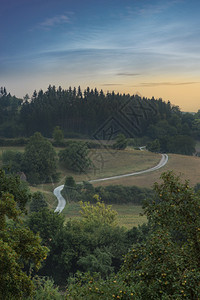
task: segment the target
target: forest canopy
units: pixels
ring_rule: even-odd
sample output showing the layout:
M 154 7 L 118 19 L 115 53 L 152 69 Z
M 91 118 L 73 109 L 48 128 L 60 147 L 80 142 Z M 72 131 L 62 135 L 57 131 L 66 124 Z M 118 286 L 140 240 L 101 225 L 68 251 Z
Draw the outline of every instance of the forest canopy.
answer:
M 195 114 L 181 112 L 178 106 L 173 105 L 169 102 L 164 102 L 161 98 L 157 99 L 153 97 L 150 99 L 136 95 L 122 94 L 111 92 L 105 93 L 101 90 L 87 88 L 82 92 L 80 87 L 64 89 L 49 85 L 47 91 L 40 90 L 39 92 L 35 91 L 30 99 L 27 94 L 23 99 L 19 99 L 7 92 L 5 88 L 2 88 L 0 94 L 0 137 L 5 138 L 25 138 L 29 137 L 38 131 L 44 136 L 50 138 L 53 136 L 55 144 L 63 144 L 63 138 L 89 138 L 97 141 L 106 140 L 115 140 L 120 134 L 128 138 L 145 138 L 149 143 L 149 149 L 153 149 L 153 151 L 168 152 L 190 155 L 194 153 L 195 140 L 200 139 L 200 111 Z

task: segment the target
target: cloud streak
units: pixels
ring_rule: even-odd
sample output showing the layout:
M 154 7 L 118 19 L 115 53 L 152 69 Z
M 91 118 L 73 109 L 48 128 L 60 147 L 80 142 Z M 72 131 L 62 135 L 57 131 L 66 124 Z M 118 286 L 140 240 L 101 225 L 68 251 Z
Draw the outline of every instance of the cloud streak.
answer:
M 150 82 L 144 82 L 146 83 L 141 83 L 137 85 L 132 86 L 135 87 L 149 87 L 164 86 L 175 86 L 186 85 L 199 84 L 200 82 L 156 82 L 154 83 Z
M 38 24 L 38 28 L 46 29 L 50 29 L 54 27 L 59 25 L 68 24 L 70 23 L 70 19 L 69 16 L 62 14 L 63 15 L 59 15 L 49 18 L 47 18 L 42 22 Z
M 122 86 L 124 84 L 114 83 L 109 83 L 105 84 L 101 84 L 101 86 Z
M 155 4 L 154 2 L 152 5 L 152 3 L 140 5 L 137 7 L 136 5 L 134 8 L 129 6 L 127 7 L 126 8 L 129 15 L 137 15 L 147 17 L 145 16 L 150 16 L 163 13 L 164 12 L 175 5 L 183 3 L 183 0 L 170 0 L 172 1 L 159 2 Z
M 138 73 L 133 73 L 121 72 L 123 73 L 118 73 L 115 75 L 120 76 L 129 76 L 127 77 L 131 76 L 129 77 L 138 76 L 142 75 Z

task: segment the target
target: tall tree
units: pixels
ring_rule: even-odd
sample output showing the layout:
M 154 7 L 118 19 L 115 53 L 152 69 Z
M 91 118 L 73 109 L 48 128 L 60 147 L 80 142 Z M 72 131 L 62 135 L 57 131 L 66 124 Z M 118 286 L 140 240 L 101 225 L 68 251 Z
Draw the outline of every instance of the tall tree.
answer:
M 56 153 L 51 143 L 46 139 L 37 131 L 30 139 L 28 143 L 25 148 L 24 157 L 24 171 L 26 175 L 29 182 L 37 184 L 38 183 L 43 183 L 48 182 L 53 180 L 54 181 L 56 177 Z
M 62 130 L 61 130 L 59 126 L 56 126 L 53 131 L 53 137 L 55 145 L 58 146 L 63 144 L 64 135 Z
M 33 293 L 33 284 L 29 275 L 24 271 L 24 266 L 33 264 L 37 270 L 40 266 L 42 261 L 46 258 L 47 251 L 46 247 L 41 246 L 41 240 L 38 235 L 34 235 L 32 231 L 24 226 L 22 222 L 21 216 L 23 213 L 25 205 L 29 197 L 25 190 L 21 186 L 19 178 L 11 175 L 7 175 L 0 169 L 0 185 L 1 189 L 0 198 L 0 267 L 1 271 L 0 276 L 0 299 L 11 300 L 26 298 Z
M 32 200 L 30 204 L 30 211 L 33 212 L 37 212 L 44 208 L 47 208 L 48 205 L 45 199 L 44 194 L 43 194 L 40 192 L 35 192 L 32 196 Z
M 64 167 L 70 170 L 71 170 L 82 173 L 83 172 L 87 171 L 91 164 L 91 161 L 89 157 L 88 158 L 89 151 L 87 146 L 85 143 L 77 142 L 71 142 L 65 150 L 61 150 L 59 153 L 59 158 L 60 162 L 64 165 Z
M 115 143 L 114 141 L 113 147 L 114 149 L 123 150 L 126 148 L 127 144 L 127 140 L 125 136 L 123 135 L 125 134 L 119 134 L 116 138 Z

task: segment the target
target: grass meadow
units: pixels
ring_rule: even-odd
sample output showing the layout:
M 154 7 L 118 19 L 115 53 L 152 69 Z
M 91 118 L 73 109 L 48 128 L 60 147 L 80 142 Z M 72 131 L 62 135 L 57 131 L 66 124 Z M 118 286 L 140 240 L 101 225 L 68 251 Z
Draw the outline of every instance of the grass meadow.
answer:
M 56 183 L 51 183 L 34 186 L 30 186 L 31 192 L 40 191 L 44 193 L 49 206 L 52 209 L 56 209 L 57 201 L 52 192 L 54 188 L 62 184 L 64 184 L 66 176 L 73 176 L 76 182 L 84 181 L 129 173 L 144 170 L 157 165 L 161 158 L 161 155 L 145 151 L 134 150 L 129 148 L 129 149 L 121 151 L 116 151 L 102 149 L 90 150 L 90 157 L 95 167 L 88 171 L 87 174 L 77 174 L 71 171 L 64 169 L 62 165 L 58 165 L 58 171 L 60 174 L 60 181 Z M 149 173 L 112 180 L 95 183 L 94 186 L 102 185 L 119 184 L 128 186 L 133 185 L 144 187 L 152 187 L 155 182 L 160 182 L 160 176 L 164 171 L 172 170 L 184 180 L 189 180 L 191 186 L 194 186 L 195 184 L 200 182 L 200 157 L 179 155 L 175 154 L 169 154 L 169 159 L 167 164 L 163 168 Z M 125 205 L 113 205 L 113 207 L 118 213 L 118 225 L 129 228 L 141 224 L 146 221 L 146 217 L 139 214 L 142 212 L 142 207 L 127 204 Z M 80 209 L 78 203 L 72 203 L 68 204 L 62 213 L 66 217 L 66 221 L 70 218 L 76 218 L 80 217 L 79 211 Z M 23 152 L 25 147 L 0 147 L 0 158 L 3 151 L 10 150 Z M 55 148 L 57 154 L 61 148 Z
M 117 204 L 113 204 L 115 205 L 112 205 L 112 209 L 118 212 L 117 219 L 118 225 L 121 226 L 128 228 L 126 229 L 130 229 L 134 226 L 136 226 L 141 225 L 147 221 L 146 215 L 145 217 L 141 215 L 143 211 L 142 206 L 138 206 L 130 204 L 125 204 L 121 205 Z M 68 203 L 62 213 L 65 217 L 66 221 L 70 220 L 72 218 L 80 218 L 80 207 L 78 203 L 76 202 L 70 202 L 72 203 Z

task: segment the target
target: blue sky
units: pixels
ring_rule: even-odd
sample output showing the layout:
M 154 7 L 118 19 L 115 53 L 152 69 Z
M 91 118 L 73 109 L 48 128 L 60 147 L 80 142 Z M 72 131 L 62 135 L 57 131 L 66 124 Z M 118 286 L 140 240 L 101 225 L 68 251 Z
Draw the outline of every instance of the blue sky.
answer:
M 46 89 L 49 84 L 65 87 L 80 85 L 83 89 L 88 86 L 110 91 L 114 90 L 121 93 L 140 94 L 146 97 L 160 97 L 171 102 L 184 110 L 193 111 L 200 109 L 200 5 L 200 1 L 173 0 L 169 1 L 131 0 L 81 0 L 1 0 L 0 19 L 0 34 L 1 38 L 0 51 L 0 86 L 6 86 L 8 91 L 17 96 L 22 97 L 27 93 L 31 96 L 34 90 Z

